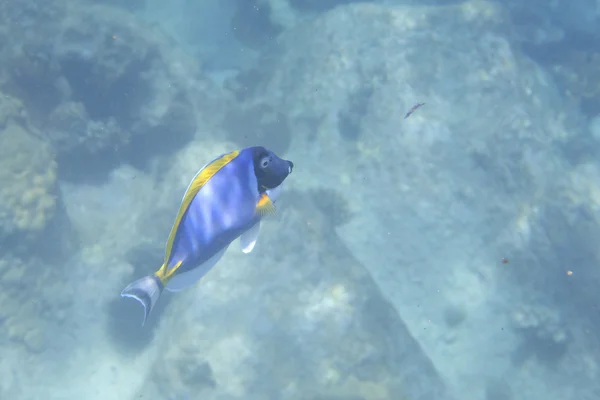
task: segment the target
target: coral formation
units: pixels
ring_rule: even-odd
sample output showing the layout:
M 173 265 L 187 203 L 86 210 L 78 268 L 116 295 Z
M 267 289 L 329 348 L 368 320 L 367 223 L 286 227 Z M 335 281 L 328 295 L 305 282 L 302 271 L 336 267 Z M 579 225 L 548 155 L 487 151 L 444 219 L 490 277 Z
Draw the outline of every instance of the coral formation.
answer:
M 3 48 L 2 55 L 6 68 L 1 83 L 5 91 L 22 100 L 36 125 L 45 128 L 40 132 L 47 137 L 58 153 L 91 153 L 123 147 L 137 137 L 142 137 L 146 142 L 156 140 L 164 143 L 181 142 L 195 133 L 197 124 L 194 109 L 197 101 L 202 103 L 211 90 L 207 86 L 198 86 L 199 68 L 193 61 L 180 53 L 169 39 L 157 28 L 140 21 L 124 10 L 103 5 L 75 4 L 59 1 L 47 7 L 40 7 L 27 16 L 42 35 L 32 35 L 16 20 L 6 21 L 12 37 L 21 37 L 20 44 Z M 11 9 L 6 13 L 21 15 L 17 10 Z
M 23 348 L 34 353 L 43 352 L 47 347 L 47 339 L 51 335 L 56 349 L 60 335 L 67 333 L 67 312 L 74 289 L 63 268 L 68 262 L 60 251 L 63 237 L 70 227 L 59 194 L 57 180 L 69 174 L 78 174 L 89 182 L 90 176 L 105 166 L 100 161 L 128 146 L 130 160 L 147 160 L 146 156 L 181 146 L 195 135 L 199 122 L 210 127 L 223 116 L 217 111 L 222 99 L 219 92 L 202 76 L 195 61 L 182 53 L 159 28 L 143 22 L 125 10 L 86 2 L 28 0 L 20 3 L 0 2 L 0 133 L 0 244 L 3 250 L 0 259 L 0 318 L 5 328 L 0 338 L 23 344 Z M 53 331 L 54 324 L 63 325 L 61 330 Z
M 49 318 L 50 323 L 61 322 L 65 315 L 66 303 L 61 296 L 69 294 L 59 276 L 61 269 L 52 268 L 40 257 L 47 246 L 56 257 L 62 249 L 61 239 L 66 230 L 66 224 L 58 233 L 47 229 L 56 216 L 58 201 L 57 178 L 57 165 L 53 148 L 43 135 L 33 126 L 29 115 L 20 101 L 0 92 L 0 245 L 2 249 L 0 260 L 0 320 L 5 328 L 0 336 L 22 344 L 23 348 L 33 353 L 43 352 L 47 346 L 46 336 L 50 325 L 44 323 L 45 318 Z
M 56 205 L 56 164 L 51 146 L 37 134 L 33 133 L 23 121 L 24 112 L 19 106 L 17 101 L 7 96 L 2 96 L 3 102 L 0 106 L 4 113 L 0 121 L 0 183 L 0 215 L 2 219 L 0 237 L 13 233 L 25 233 L 32 234 L 40 232 L 54 216 Z M 7 112 L 12 106 L 12 113 Z

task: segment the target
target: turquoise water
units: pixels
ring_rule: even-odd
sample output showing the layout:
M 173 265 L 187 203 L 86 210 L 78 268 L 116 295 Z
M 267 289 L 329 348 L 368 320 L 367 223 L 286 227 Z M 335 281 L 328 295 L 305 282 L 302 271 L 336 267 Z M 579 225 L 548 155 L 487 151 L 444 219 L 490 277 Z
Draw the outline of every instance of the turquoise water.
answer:
M 98 0 L 0 1 L 0 316 L 0 400 L 198 400 L 597 400 L 600 395 L 599 297 L 600 227 L 600 95 L 598 5 L 593 0 L 559 1 L 468 0 L 464 1 L 212 0 Z M 158 270 L 184 193 L 199 169 L 222 154 L 250 146 L 264 146 L 295 164 L 276 203 L 277 215 L 264 217 L 255 247 L 245 255 L 236 239 L 208 275 L 179 293 L 163 292 L 144 326 L 142 306 L 119 294 L 128 283 Z M 249 187 L 255 186 L 256 169 L 243 169 Z

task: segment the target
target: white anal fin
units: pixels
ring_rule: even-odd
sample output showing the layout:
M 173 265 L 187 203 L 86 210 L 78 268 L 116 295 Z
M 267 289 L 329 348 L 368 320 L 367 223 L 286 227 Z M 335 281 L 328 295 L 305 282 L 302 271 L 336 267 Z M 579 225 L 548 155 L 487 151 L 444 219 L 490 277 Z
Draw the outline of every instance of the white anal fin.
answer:
M 228 247 L 225 247 L 202 264 L 193 269 L 174 276 L 168 283 L 165 288 L 168 292 L 178 292 L 192 285 L 198 281 L 215 266 L 224 254 Z
M 259 235 L 260 229 L 260 220 L 255 225 L 245 232 L 240 236 L 240 245 L 243 253 L 250 253 L 254 248 Z

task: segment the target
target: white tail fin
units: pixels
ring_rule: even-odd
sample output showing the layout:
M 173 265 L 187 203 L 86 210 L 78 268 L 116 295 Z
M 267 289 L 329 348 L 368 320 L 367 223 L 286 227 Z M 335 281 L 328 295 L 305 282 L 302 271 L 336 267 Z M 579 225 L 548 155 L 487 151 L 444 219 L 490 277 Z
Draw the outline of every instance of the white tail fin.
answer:
M 150 275 L 137 280 L 128 285 L 121 293 L 121 297 L 127 297 L 132 298 L 141 303 L 144 308 L 144 316 L 142 326 L 144 326 L 146 320 L 161 294 L 163 289 L 163 285 L 160 280 L 156 275 Z

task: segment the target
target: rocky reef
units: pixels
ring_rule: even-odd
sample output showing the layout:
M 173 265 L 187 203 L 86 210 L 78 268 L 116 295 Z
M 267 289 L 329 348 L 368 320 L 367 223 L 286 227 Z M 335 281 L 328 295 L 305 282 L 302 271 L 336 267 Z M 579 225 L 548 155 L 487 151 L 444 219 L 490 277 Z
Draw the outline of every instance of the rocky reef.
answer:
M 195 137 L 211 136 L 218 130 L 209 128 L 223 117 L 218 111 L 227 99 L 212 82 L 202 76 L 195 60 L 185 55 L 159 27 L 145 23 L 122 9 L 85 2 L 74 4 L 67 1 L 42 2 L 33 0 L 21 3 L 7 2 L 0 3 L 0 55 L 2 62 L 0 70 L 0 245 L 2 252 L 0 263 L 0 344 L 5 350 L 0 369 L 9 369 L 0 387 L 0 398 L 39 398 L 41 387 L 21 383 L 24 377 L 14 363 L 21 359 L 34 366 L 28 373 L 50 384 L 61 372 L 48 366 L 44 360 L 54 357 L 67 361 L 79 351 L 73 344 L 73 337 L 81 338 L 85 315 L 104 306 L 103 299 L 94 299 L 89 284 L 92 276 L 115 268 L 127 271 L 126 254 L 136 242 L 130 232 L 121 228 L 124 213 L 135 221 L 143 204 L 128 203 L 123 187 L 103 198 L 93 197 L 93 183 L 109 181 L 113 169 L 123 162 L 145 167 L 152 156 L 167 155 L 179 149 Z M 127 190 L 133 189 L 132 176 L 127 176 Z M 107 291 L 112 300 L 118 292 Z M 110 243 L 101 238 L 106 233 Z M 117 214 L 120 221 L 111 218 Z
M 568 206 L 560 198 L 574 193 L 573 178 L 564 173 L 578 163 L 592 163 L 598 152 L 587 133 L 587 124 L 576 104 L 562 98 L 551 72 L 540 67 L 513 38 L 512 11 L 492 1 L 464 1 L 441 6 L 389 5 L 369 3 L 344 5 L 293 23 L 264 57 L 269 66 L 238 76 L 239 100 L 265 104 L 285 114 L 292 134 L 292 157 L 309 161 L 301 171 L 303 188 L 312 184 L 342 191 L 352 219 L 336 229 L 341 238 L 373 276 L 440 371 L 460 394 L 468 387 L 484 396 L 488 375 L 474 383 L 470 371 L 479 370 L 499 377 L 514 368 L 513 360 L 497 354 L 513 354 L 523 340 L 524 332 L 509 329 L 516 301 L 530 305 L 552 297 L 553 312 L 570 316 L 562 324 L 576 323 L 581 329 L 588 324 L 572 307 L 598 302 L 598 296 L 583 295 L 582 282 L 568 281 L 567 265 L 581 265 L 581 261 L 556 257 L 584 244 L 585 275 L 597 277 L 592 266 L 597 258 L 590 244 L 600 236 L 592 221 L 585 223 L 593 198 L 582 208 Z M 540 387 L 532 389 L 530 380 L 545 379 L 533 372 L 527 377 L 510 373 L 507 390 L 539 397 Z M 555 358 L 551 363 L 572 379 L 567 360 L 577 363 L 577 372 L 585 369 L 584 362 L 574 361 L 579 348 L 568 343 L 568 356 Z M 447 304 L 461 305 L 459 323 L 448 317 Z M 573 231 L 567 220 L 576 221 L 581 233 L 577 239 L 566 239 Z M 417 103 L 426 103 L 406 119 L 406 113 Z M 594 338 L 581 336 L 588 346 L 597 348 Z M 561 393 L 548 391 L 547 396 L 570 396 L 567 389 Z M 596 185 L 587 179 L 579 181 L 591 191 Z M 583 392 L 594 393 L 588 376 Z M 498 261 L 504 257 L 517 259 L 506 266 Z
M 515 40 L 517 19 L 529 6 L 497 1 L 365 2 L 266 0 L 228 3 L 217 21 L 232 20 L 222 29 L 258 56 L 255 67 L 214 77 L 216 66 L 191 57 L 159 24 L 148 23 L 131 12 L 160 2 L 98 0 L 81 2 L 31 0 L 0 3 L 0 230 L 0 376 L 0 398 L 63 400 L 67 399 L 362 400 L 506 400 L 514 398 L 597 399 L 600 345 L 596 313 L 581 313 L 597 303 L 599 214 L 597 144 L 575 98 L 584 93 L 593 115 L 598 97 L 593 82 L 597 70 L 582 63 L 593 52 L 574 49 L 561 73 L 543 69 L 529 46 L 559 42 L 551 38 Z M 139 305 L 118 297 L 123 285 L 160 265 L 164 243 L 182 194 L 199 167 L 222 152 L 255 143 L 268 146 L 297 165 L 281 200 L 279 217 L 266 221 L 254 253 L 242 255 L 235 242 L 222 261 L 198 286 L 174 295 L 165 294 L 143 330 Z M 205 54 L 234 49 L 240 44 L 226 37 Z M 182 10 L 202 9 L 202 2 L 180 3 Z M 569 101 L 561 97 L 560 84 L 575 93 Z
M 401 399 L 428 400 L 448 398 L 437 372 L 389 303 L 383 298 L 368 273 L 337 238 L 329 218 L 321 212 L 315 212 L 315 201 L 309 195 L 293 192 L 288 194 L 287 206 L 281 222 L 265 222 L 257 250 L 261 253 L 244 258 L 233 245 L 223 265 L 203 286 L 202 290 L 182 294 L 164 319 L 165 329 L 156 338 L 158 346 L 163 349 L 156 359 L 140 396 L 150 399 L 179 399 L 182 393 L 189 393 L 190 398 L 299 399 Z M 203 308 L 189 307 L 189 303 L 201 303 Z
M 7 94 L 0 94 L 0 195 L 0 246 L 2 253 L 0 260 L 0 324 L 4 327 L 0 334 L 0 345 L 24 350 L 36 354 L 45 350 L 47 345 L 46 337 L 51 329 L 64 320 L 70 303 L 69 290 L 62 282 L 63 268 L 53 266 L 51 262 L 61 258 L 71 241 L 68 221 L 63 216 L 58 188 L 56 155 L 51 145 L 36 126 L 32 124 L 28 111 L 20 100 Z
M 568 332 L 557 311 L 549 307 L 544 307 L 540 305 L 522 306 L 513 313 L 513 326 L 523 337 L 524 342 L 523 349 L 530 354 L 536 354 L 543 357 L 553 358 L 563 354 L 570 338 Z
M 72 7 L 68 2 L 56 1 L 49 5 L 28 1 L 32 13 L 26 13 L 18 7 L 4 5 L 8 28 L 4 35 L 10 34 L 12 45 L 3 47 L 2 55 L 5 65 L 1 86 L 5 92 L 18 98 L 26 107 L 34 124 L 42 128 L 40 132 L 52 145 L 58 154 L 81 158 L 101 152 L 109 154 L 121 149 L 135 147 L 135 153 L 150 156 L 169 143 L 173 146 L 181 145 L 193 137 L 197 130 L 211 122 L 207 117 L 197 122 L 196 108 L 213 110 L 217 89 L 210 86 L 208 81 L 199 79 L 199 66 L 179 50 L 173 41 L 156 26 L 149 25 L 120 9 L 88 3 Z M 35 35 L 31 32 L 30 25 L 35 25 Z M 21 39 L 15 43 L 15 36 Z

